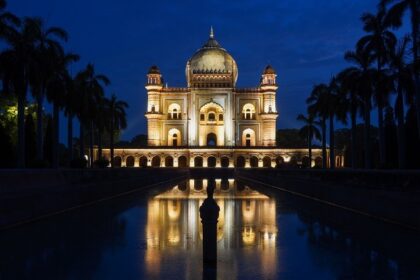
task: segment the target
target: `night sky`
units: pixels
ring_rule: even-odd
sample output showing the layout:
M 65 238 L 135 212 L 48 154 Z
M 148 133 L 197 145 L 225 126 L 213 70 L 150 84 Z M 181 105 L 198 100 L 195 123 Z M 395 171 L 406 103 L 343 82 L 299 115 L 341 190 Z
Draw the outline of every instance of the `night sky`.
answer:
M 210 26 L 214 27 L 216 38 L 223 47 L 228 50 L 237 62 L 239 70 L 238 87 L 252 87 L 257 85 L 263 69 L 269 63 L 277 70 L 280 87 L 277 96 L 279 116 L 277 124 L 278 128 L 291 128 L 301 126 L 296 120 L 297 114 L 306 112 L 305 100 L 315 83 L 328 82 L 331 76 L 347 66 L 343 58 L 344 52 L 353 48 L 356 42 L 363 34 L 360 16 L 365 11 L 375 12 L 377 0 L 326 0 L 310 1 L 306 0 L 236 1 L 182 1 L 74 0 L 69 1 L 49 0 L 8 0 L 8 9 L 19 16 L 41 16 L 48 26 L 60 26 L 69 32 L 70 38 L 66 46 L 67 50 L 77 53 L 81 56 L 81 61 L 71 67 L 74 74 L 89 62 L 94 63 L 98 73 L 106 74 L 113 82 L 106 90 L 108 96 L 114 91 L 119 98 L 127 101 L 130 106 L 128 113 L 128 127 L 121 137 L 127 141 L 137 134 L 146 133 L 146 120 L 144 116 L 146 105 L 145 76 L 149 67 L 154 64 L 159 66 L 166 82 L 171 86 L 186 86 L 185 66 L 188 59 L 208 39 Z M 63 143 L 66 136 L 64 128 L 61 136 Z

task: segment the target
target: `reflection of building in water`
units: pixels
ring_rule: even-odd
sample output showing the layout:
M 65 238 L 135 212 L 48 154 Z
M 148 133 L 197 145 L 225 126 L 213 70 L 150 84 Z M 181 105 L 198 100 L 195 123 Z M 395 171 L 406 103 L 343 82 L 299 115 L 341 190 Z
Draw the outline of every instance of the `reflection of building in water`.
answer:
M 199 208 L 206 196 L 206 187 L 211 184 L 215 184 L 215 192 L 214 197 L 220 208 L 218 227 L 218 254 L 228 256 L 233 254 L 233 250 L 242 247 L 254 247 L 256 251 L 249 257 L 256 261 L 255 254 L 259 254 L 261 261 L 267 262 L 262 266 L 269 270 L 275 268 L 275 242 L 277 234 L 276 219 L 276 205 L 275 200 L 248 187 L 238 183 L 231 179 L 218 179 L 214 180 L 200 179 L 192 179 L 150 199 L 148 203 L 146 232 L 147 238 L 147 253 L 148 263 L 154 267 L 148 267 L 153 270 L 159 269 L 162 256 L 173 249 L 178 249 L 201 254 L 202 227 L 199 215 Z

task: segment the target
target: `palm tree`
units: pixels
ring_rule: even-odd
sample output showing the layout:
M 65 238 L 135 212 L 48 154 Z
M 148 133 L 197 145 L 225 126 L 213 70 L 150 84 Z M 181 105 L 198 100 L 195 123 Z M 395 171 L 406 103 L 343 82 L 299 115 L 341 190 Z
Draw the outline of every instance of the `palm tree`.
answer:
M 355 52 L 348 51 L 345 55 L 345 59 L 349 62 L 353 63 L 355 66 L 351 67 L 346 70 L 348 74 L 351 78 L 356 88 L 354 88 L 357 92 L 361 100 L 362 104 L 361 108 L 363 113 L 364 125 L 364 147 L 365 155 L 364 159 L 365 163 L 365 168 L 369 169 L 373 168 L 372 167 L 370 132 L 371 122 L 370 123 L 371 100 L 373 88 L 372 86 L 372 82 L 374 74 L 374 70 L 370 67 L 373 62 L 373 57 L 367 52 L 359 48 L 357 48 Z
M 63 41 L 67 41 L 67 34 L 62 28 L 55 27 L 45 28 L 43 21 L 39 18 L 26 18 L 27 22 L 31 25 L 32 31 L 35 37 L 35 63 L 31 65 L 35 68 L 31 71 L 30 80 L 30 84 L 33 96 L 35 97 L 37 104 L 37 160 L 42 160 L 43 156 L 43 105 L 45 96 L 49 81 L 54 74 L 54 67 L 56 63 L 56 58 L 64 52 L 58 40 Z
M 330 82 L 328 88 L 328 99 L 329 109 L 328 107 L 329 118 L 330 154 L 330 168 L 333 169 L 335 168 L 335 136 L 334 121 L 336 118 L 340 121 L 346 124 L 347 112 L 347 104 L 344 97 L 345 95 L 344 89 L 341 84 L 339 80 L 335 77 L 333 77 Z
M 392 78 L 394 82 L 397 93 L 397 97 L 395 103 L 395 111 L 397 120 L 398 146 L 398 165 L 400 169 L 406 168 L 407 165 L 406 160 L 406 145 L 405 134 L 404 115 L 405 117 L 404 106 L 405 103 L 413 104 L 413 97 L 415 88 L 412 71 L 412 67 L 406 63 L 407 50 L 407 46 L 410 40 L 406 35 L 390 53 L 390 65 L 392 73 Z
M 320 125 L 322 132 L 322 164 L 323 168 L 327 168 L 327 162 L 326 139 L 326 121 L 329 116 L 329 108 L 330 108 L 328 96 L 329 95 L 328 88 L 327 84 L 319 84 L 314 86 L 310 96 L 307 98 L 306 102 L 308 105 L 308 111 L 310 115 L 316 116 L 320 118 Z
M 402 25 L 405 12 L 408 11 L 410 12 L 411 27 L 411 37 L 412 47 L 413 61 L 416 65 L 418 63 L 420 54 L 419 55 L 420 39 L 419 40 L 420 32 L 420 0 L 381 0 L 380 5 L 384 7 L 389 4 L 395 3 L 389 10 L 387 14 L 387 19 L 393 27 L 399 27 Z M 418 70 L 418 66 L 414 72 L 415 90 L 416 109 L 417 115 L 417 123 L 420 123 L 420 79 Z M 418 127 L 418 133 L 420 136 L 420 124 Z
M 125 102 L 117 99 L 114 93 L 107 103 L 107 113 L 110 117 L 108 130 L 110 137 L 110 155 L 111 167 L 114 167 L 114 138 L 116 130 L 125 129 L 127 125 L 126 114 L 125 110 L 128 108 L 128 104 Z
M 338 74 L 337 78 L 340 82 L 342 89 L 342 96 L 343 102 L 347 103 L 347 111 L 350 115 L 351 125 L 351 139 L 350 143 L 351 147 L 351 167 L 356 169 L 356 124 L 357 112 L 363 105 L 358 94 L 358 76 L 359 72 L 351 67 L 346 69 L 345 69 Z
M 303 122 L 304 126 L 300 129 L 299 134 L 300 134 L 302 138 L 307 138 L 308 150 L 309 164 L 309 168 L 311 168 L 312 164 L 312 140 L 315 138 L 319 140 L 321 139 L 321 135 L 317 127 L 318 123 L 319 122 L 315 121 L 315 116 L 312 114 L 308 114 L 308 116 L 304 116 L 303 114 L 299 114 L 297 118 L 297 120 Z
M 79 56 L 71 53 L 67 54 L 62 53 L 58 54 L 53 52 L 52 57 L 54 62 L 52 75 L 49 80 L 46 90 L 47 100 L 53 104 L 53 145 L 52 168 L 58 168 L 59 164 L 59 156 L 58 152 L 59 144 L 59 115 L 60 109 L 66 106 L 65 102 L 67 93 L 66 92 L 69 88 L 68 84 L 72 82 L 71 76 L 68 72 L 68 65 L 71 63 L 79 60 Z
M 18 106 L 18 132 L 17 165 L 20 169 L 25 167 L 25 132 L 24 128 L 25 116 L 25 109 L 29 78 L 31 73 L 29 72 L 33 69 L 34 59 L 34 43 L 36 39 L 32 30 L 33 25 L 27 20 L 25 20 L 22 25 L 17 28 L 9 28 L 7 34 L 3 34 L 7 47 L 1 54 L 2 67 L 7 70 L 3 78 L 3 85 L 6 93 L 11 91 L 17 96 Z
M 67 80 L 65 94 L 65 101 L 64 112 L 67 117 L 67 144 L 69 155 L 69 160 L 68 164 L 69 166 L 74 157 L 73 150 L 73 121 L 74 117 L 77 113 L 79 102 L 78 98 L 77 93 L 78 92 L 76 79 L 69 75 Z
M 84 141 L 85 127 L 88 126 L 89 130 L 90 154 L 89 158 L 90 162 L 90 166 L 92 166 L 93 154 L 93 124 L 97 110 L 98 101 L 104 96 L 104 91 L 103 87 L 110 83 L 109 79 L 104 75 L 100 74 L 96 74 L 93 64 L 88 64 L 85 70 L 82 71 L 77 74 L 76 79 L 78 84 L 80 97 L 79 98 L 79 103 L 80 107 L 78 111 L 78 116 L 80 124 L 80 157 L 84 158 Z
M 364 31 L 368 33 L 358 41 L 357 46 L 358 47 L 371 54 L 376 61 L 378 75 L 383 77 L 382 68 L 387 62 L 389 50 L 393 48 L 397 40 L 394 34 L 389 29 L 391 26 L 390 22 L 386 20 L 386 12 L 384 7 L 379 7 L 378 11 L 376 15 L 367 13 L 362 16 L 363 26 Z M 384 107 L 387 106 L 388 102 L 389 91 L 382 87 L 385 84 L 381 83 L 381 79 L 375 79 L 376 82 L 375 87 L 374 96 L 378 110 L 379 142 L 380 166 L 384 166 L 386 161 L 385 134 L 384 135 L 383 113 Z
M 102 159 L 102 137 L 106 127 L 106 122 L 107 124 L 110 120 L 110 116 L 106 111 L 106 107 L 109 102 L 109 100 L 105 97 L 104 97 L 97 101 L 99 101 L 97 105 L 97 114 L 96 114 L 94 123 L 97 129 L 97 140 L 98 150 L 97 157 L 98 159 Z
M 4 38 L 8 36 L 11 31 L 13 34 L 15 28 L 21 24 L 20 19 L 15 15 L 5 10 L 8 3 L 4 0 L 0 0 L 0 38 Z

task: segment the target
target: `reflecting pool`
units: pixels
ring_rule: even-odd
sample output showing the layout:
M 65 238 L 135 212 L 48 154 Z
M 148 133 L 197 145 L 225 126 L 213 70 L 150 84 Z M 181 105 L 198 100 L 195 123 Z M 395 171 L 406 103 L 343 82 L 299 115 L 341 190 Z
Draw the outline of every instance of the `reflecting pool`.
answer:
M 216 189 L 214 197 L 220 208 L 220 213 L 217 231 L 218 247 L 217 279 L 420 279 L 420 236 L 416 233 L 280 192 L 248 185 L 230 178 L 217 179 L 191 179 L 171 185 L 102 203 L 0 233 L 0 279 L 212 279 L 212 275 L 202 266 L 202 227 L 199 216 L 199 208 L 206 196 L 206 187 L 213 183 Z

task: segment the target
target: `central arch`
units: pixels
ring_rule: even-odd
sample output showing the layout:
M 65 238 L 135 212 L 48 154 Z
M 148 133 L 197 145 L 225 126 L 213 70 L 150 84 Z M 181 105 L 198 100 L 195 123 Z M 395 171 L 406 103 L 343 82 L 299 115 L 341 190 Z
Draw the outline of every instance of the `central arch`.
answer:
M 206 142 L 207 144 L 205 145 L 210 146 L 217 146 L 217 135 L 214 133 L 209 133 L 208 135 L 207 133 L 207 138 Z
M 222 106 L 212 100 L 201 106 L 199 110 L 198 131 L 199 136 L 198 141 L 199 146 L 220 146 L 224 145 L 225 136 L 224 121 L 224 110 Z

